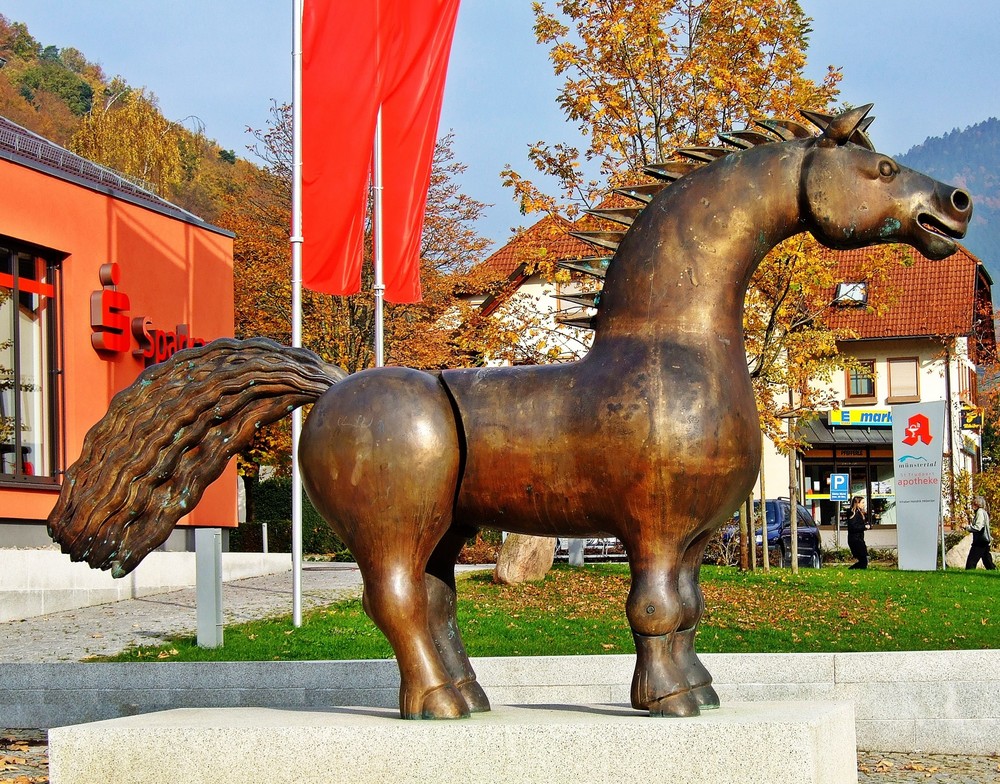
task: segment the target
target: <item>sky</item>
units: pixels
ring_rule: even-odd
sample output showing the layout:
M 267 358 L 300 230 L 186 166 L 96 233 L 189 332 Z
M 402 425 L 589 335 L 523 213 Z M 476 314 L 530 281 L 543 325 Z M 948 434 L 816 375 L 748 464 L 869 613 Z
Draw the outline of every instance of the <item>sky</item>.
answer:
M 245 129 L 265 127 L 271 100 L 286 102 L 291 96 L 292 0 L 0 0 L 0 12 L 10 20 L 24 22 L 40 44 L 79 48 L 89 60 L 99 62 L 108 76 L 119 75 L 155 93 L 165 116 L 193 127 L 200 122 L 208 136 L 244 157 L 253 139 Z M 995 0 L 799 0 L 813 21 L 806 74 L 819 80 L 829 64 L 842 67 L 841 100 L 854 104 L 875 103 L 876 121 L 869 132 L 878 150 L 899 155 L 923 140 L 1000 115 L 1000 94 L 993 79 L 1000 49 Z M 478 230 L 500 244 L 515 226 L 530 224 L 533 218 L 520 215 L 509 191 L 501 186 L 499 172 L 508 162 L 524 175 L 530 174 L 526 149 L 537 140 L 578 142 L 577 130 L 565 121 L 554 101 L 560 81 L 552 74 L 545 49 L 534 42 L 530 0 L 462 0 L 439 132 L 454 131 L 456 158 L 468 167 L 461 184 L 468 194 L 491 205 Z

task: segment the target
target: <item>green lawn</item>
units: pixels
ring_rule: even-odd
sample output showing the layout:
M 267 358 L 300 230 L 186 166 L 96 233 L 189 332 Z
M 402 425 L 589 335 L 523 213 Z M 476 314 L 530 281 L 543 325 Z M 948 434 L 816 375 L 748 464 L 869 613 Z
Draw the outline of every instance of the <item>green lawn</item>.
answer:
M 699 652 L 815 652 L 1000 648 L 1000 572 L 906 572 L 888 568 L 849 572 L 844 566 L 802 571 L 796 576 L 786 569 L 744 574 L 731 567 L 704 567 L 701 576 L 708 607 L 696 640 Z M 542 583 L 506 587 L 493 584 L 489 573 L 471 573 L 459 581 L 459 619 L 470 655 L 476 656 L 630 653 L 634 650 L 623 609 L 630 578 L 624 565 L 610 564 L 575 568 L 557 565 Z M 193 638 L 180 638 L 163 647 L 134 649 L 112 659 L 117 661 L 306 660 L 392 657 L 391 648 L 354 600 L 305 613 L 302 627 L 294 629 L 288 616 L 226 627 L 224 648 L 198 649 Z

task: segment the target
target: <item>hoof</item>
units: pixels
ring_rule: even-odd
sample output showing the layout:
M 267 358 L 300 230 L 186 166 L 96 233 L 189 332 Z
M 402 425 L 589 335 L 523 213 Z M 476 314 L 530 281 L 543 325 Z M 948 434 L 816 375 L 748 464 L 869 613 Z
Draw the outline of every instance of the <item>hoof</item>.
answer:
M 706 684 L 692 688 L 691 693 L 693 695 L 698 706 L 702 710 L 711 710 L 719 708 L 721 703 L 718 695 L 715 689 L 709 684 Z
M 691 690 L 686 690 L 659 699 L 649 704 L 648 708 L 650 716 L 659 717 L 681 718 L 694 717 L 700 715 L 699 705 Z
M 489 699 L 480 685 L 474 680 L 457 684 L 458 689 L 472 713 L 487 712 L 491 710 Z
M 409 695 L 405 695 L 402 701 L 404 707 L 401 709 L 402 719 L 446 719 L 467 718 L 470 714 L 470 708 L 457 688 L 451 684 L 446 684 L 425 694 L 418 705 L 414 705 L 415 700 L 409 699 Z

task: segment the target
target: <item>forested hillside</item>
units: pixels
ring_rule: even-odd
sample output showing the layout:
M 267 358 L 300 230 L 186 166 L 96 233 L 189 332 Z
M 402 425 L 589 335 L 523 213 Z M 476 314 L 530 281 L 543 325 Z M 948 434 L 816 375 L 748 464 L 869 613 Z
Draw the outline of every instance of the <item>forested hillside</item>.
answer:
M 974 202 L 974 217 L 964 244 L 985 263 L 995 281 L 1000 282 L 1000 119 L 991 118 L 963 130 L 955 129 L 942 137 L 932 137 L 898 157 L 898 161 L 909 167 L 926 173 L 942 181 L 964 187 L 971 192 Z
M 207 220 L 216 221 L 223 210 L 225 199 L 237 186 L 238 180 L 248 174 L 248 164 L 206 136 L 195 118 L 183 124 L 164 118 L 153 94 L 142 87 L 131 86 L 122 76 L 109 77 L 80 51 L 71 47 L 59 48 L 36 41 L 25 25 L 0 16 L 0 55 L 5 61 L 0 72 L 0 114 L 16 123 L 98 163 L 109 166 L 169 200 Z

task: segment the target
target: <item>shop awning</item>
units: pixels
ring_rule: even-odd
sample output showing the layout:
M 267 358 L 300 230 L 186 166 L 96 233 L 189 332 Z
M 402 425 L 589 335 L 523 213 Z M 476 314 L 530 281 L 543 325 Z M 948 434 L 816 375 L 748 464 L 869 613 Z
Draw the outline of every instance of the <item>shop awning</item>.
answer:
M 861 426 L 831 427 L 821 418 L 813 418 L 799 422 L 798 436 L 811 447 L 832 446 L 867 446 L 892 447 L 892 429 L 887 427 L 865 427 Z

